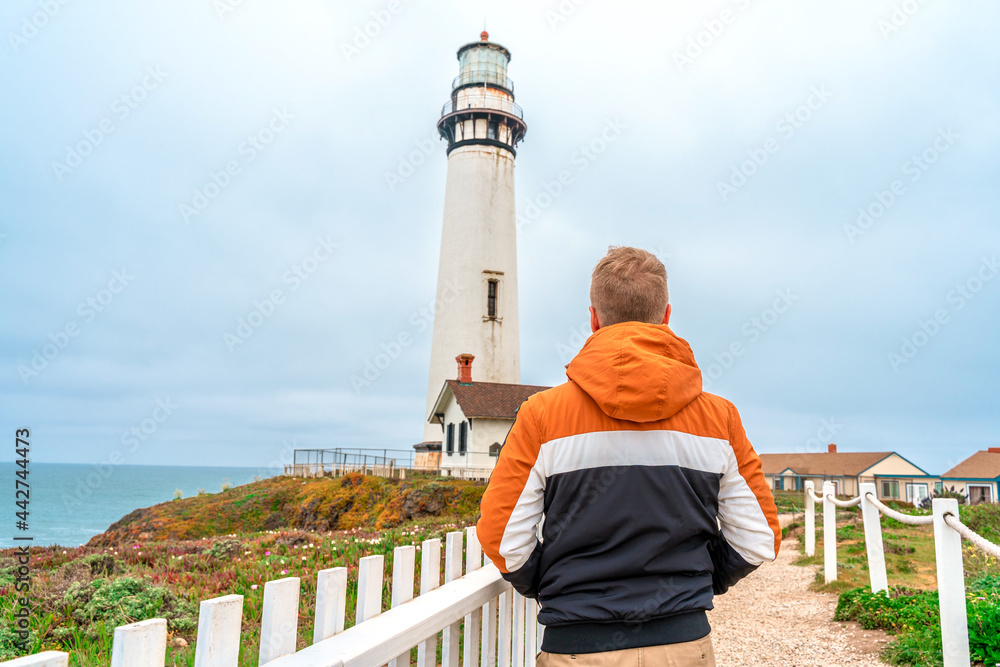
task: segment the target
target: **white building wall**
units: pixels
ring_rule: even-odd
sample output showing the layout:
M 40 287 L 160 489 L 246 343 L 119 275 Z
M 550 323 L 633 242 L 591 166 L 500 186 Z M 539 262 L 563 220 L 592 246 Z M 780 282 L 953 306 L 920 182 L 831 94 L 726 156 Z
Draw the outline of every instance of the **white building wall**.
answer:
M 445 380 L 457 378 L 456 355 L 473 353 L 472 380 L 520 384 L 514 183 L 514 156 L 504 148 L 482 145 L 457 147 L 449 156 L 438 277 L 436 306 L 425 417 L 429 414 Z M 499 280 L 498 318 L 487 319 L 487 282 L 490 278 Z M 442 438 L 438 425 L 425 424 L 424 441 L 435 441 Z

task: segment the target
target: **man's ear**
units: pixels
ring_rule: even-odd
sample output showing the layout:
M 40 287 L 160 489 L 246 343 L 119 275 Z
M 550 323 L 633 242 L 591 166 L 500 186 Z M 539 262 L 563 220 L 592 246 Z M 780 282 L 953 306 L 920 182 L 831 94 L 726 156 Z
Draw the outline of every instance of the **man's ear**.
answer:
M 589 308 L 591 316 L 590 321 L 592 332 L 595 332 L 601 327 L 597 313 L 594 307 L 592 306 Z
M 661 324 L 668 325 L 671 313 L 671 306 L 672 305 L 668 304 Z

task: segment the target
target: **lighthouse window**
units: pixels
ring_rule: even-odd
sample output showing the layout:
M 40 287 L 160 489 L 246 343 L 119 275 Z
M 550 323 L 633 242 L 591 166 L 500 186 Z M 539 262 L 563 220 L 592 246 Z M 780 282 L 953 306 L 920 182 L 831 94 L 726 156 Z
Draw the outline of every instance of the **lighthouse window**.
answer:
M 498 137 L 498 123 L 493 121 L 489 121 L 487 128 L 487 138 L 496 140 Z
M 459 437 L 458 450 L 459 454 L 465 454 L 467 449 L 468 423 L 464 421 L 459 424 Z
M 447 424 L 446 447 L 446 451 L 448 455 L 452 455 L 454 451 L 455 431 L 454 427 L 454 423 Z
M 488 287 L 487 302 L 487 316 L 490 318 L 497 318 L 497 304 L 499 284 L 498 280 L 489 280 L 487 283 Z

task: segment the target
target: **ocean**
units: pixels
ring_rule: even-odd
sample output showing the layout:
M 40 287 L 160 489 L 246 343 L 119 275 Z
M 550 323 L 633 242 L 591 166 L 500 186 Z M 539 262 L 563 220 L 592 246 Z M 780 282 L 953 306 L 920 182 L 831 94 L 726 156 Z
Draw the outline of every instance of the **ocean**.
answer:
M 196 495 L 200 488 L 209 493 L 219 492 L 226 478 L 233 487 L 253 481 L 255 475 L 266 477 L 277 474 L 273 468 L 123 465 L 101 467 L 88 464 L 30 463 L 27 481 L 30 485 L 28 531 L 18 530 L 15 501 L 15 472 L 20 469 L 14 462 L 0 462 L 0 486 L 9 490 L 3 495 L 8 506 L 0 509 L 0 548 L 14 547 L 13 536 L 34 536 L 31 544 L 41 546 L 56 545 L 74 547 L 85 543 L 92 537 L 105 531 L 110 525 L 136 509 L 172 500 L 176 489 L 180 489 L 184 498 Z

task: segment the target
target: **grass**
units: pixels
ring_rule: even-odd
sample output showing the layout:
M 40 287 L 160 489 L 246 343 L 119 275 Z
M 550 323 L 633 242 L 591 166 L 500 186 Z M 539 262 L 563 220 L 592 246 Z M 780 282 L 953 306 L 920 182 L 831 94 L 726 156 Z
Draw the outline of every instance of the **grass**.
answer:
M 251 667 L 257 664 L 264 585 L 267 581 L 294 576 L 301 578 L 299 609 L 298 649 L 311 644 L 318 570 L 345 565 L 348 569 L 347 627 L 353 625 L 356 603 L 357 569 L 360 557 L 383 553 L 386 566 L 382 609 L 388 609 L 393 549 L 397 546 L 418 543 L 459 528 L 453 524 L 425 524 L 376 532 L 357 530 L 321 534 L 298 531 L 281 531 L 190 540 L 125 543 L 117 547 L 39 548 L 32 552 L 32 612 L 30 653 L 51 649 L 70 652 L 70 665 L 108 664 L 114 626 L 155 617 L 168 619 L 168 649 L 165 665 L 193 665 L 199 601 L 229 594 L 244 595 L 242 633 L 239 666 Z M 0 560 L 0 660 L 16 658 L 14 628 L 13 559 L 5 554 Z M 420 560 L 418 556 L 415 582 L 420 580 Z M 173 645 L 176 638 L 185 640 L 187 647 Z
M 286 577 L 300 577 L 298 649 L 310 645 L 313 631 L 317 572 L 342 565 L 348 568 L 347 628 L 354 624 L 358 563 L 363 556 L 381 554 L 386 557 L 382 609 L 389 609 L 393 548 L 439 537 L 476 521 L 484 485 L 466 481 L 420 478 L 403 482 L 354 474 L 338 478 L 273 478 L 222 491 L 169 502 L 131 513 L 85 546 L 32 548 L 31 555 L 31 609 L 29 653 L 56 649 L 70 653 L 70 665 L 79 667 L 110 663 L 114 627 L 154 617 L 168 620 L 168 646 L 165 666 L 193 666 L 199 601 L 230 594 L 244 595 L 239 667 L 257 666 L 264 583 Z M 15 628 L 14 549 L 0 550 L 0 662 L 19 656 Z M 420 557 L 416 558 L 415 582 L 420 582 Z

